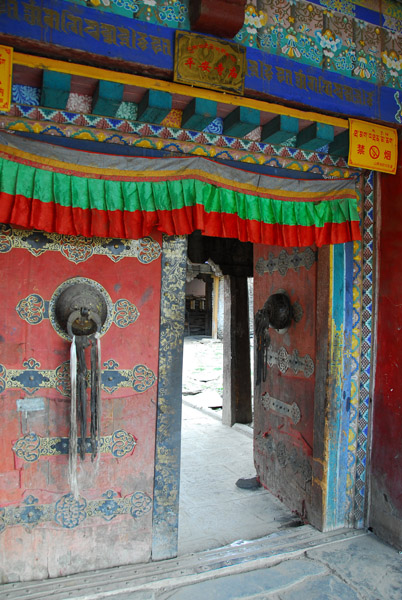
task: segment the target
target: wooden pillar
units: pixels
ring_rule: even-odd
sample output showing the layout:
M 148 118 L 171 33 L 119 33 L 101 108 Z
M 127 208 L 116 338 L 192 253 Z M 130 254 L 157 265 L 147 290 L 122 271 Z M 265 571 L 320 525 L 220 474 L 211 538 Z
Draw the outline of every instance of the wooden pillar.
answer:
M 250 423 L 252 419 L 251 392 L 250 363 L 250 349 L 248 315 L 248 289 L 246 277 L 224 276 L 224 323 L 223 346 L 223 402 L 222 421 L 224 425 L 231 426 L 235 423 Z
M 156 443 L 154 487 L 152 555 L 152 560 L 162 560 L 177 556 L 180 471 L 181 431 L 183 341 L 184 329 L 186 268 L 187 264 L 187 236 L 163 236 L 162 257 L 160 334 Z
M 212 338 L 217 340 L 218 334 L 218 319 L 219 297 L 219 290 L 220 278 L 214 275 L 213 276 L 213 297 L 212 320 Z
M 206 279 L 205 307 L 205 336 L 212 336 L 212 294 L 213 284 L 212 279 L 209 275 Z

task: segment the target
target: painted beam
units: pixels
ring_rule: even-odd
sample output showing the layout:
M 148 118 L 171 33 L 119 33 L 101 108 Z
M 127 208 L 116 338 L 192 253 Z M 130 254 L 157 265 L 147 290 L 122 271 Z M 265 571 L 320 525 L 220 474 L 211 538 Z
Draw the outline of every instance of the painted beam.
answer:
M 260 111 L 241 106 L 239 106 L 223 119 L 223 134 L 238 137 L 243 137 L 255 129 L 260 125 Z
M 321 114 L 313 111 L 304 111 L 288 107 L 281 104 L 267 102 L 251 98 L 247 98 L 215 91 L 192 87 L 177 83 L 148 78 L 142 76 L 106 70 L 98 67 L 94 67 L 26 54 L 14 52 L 13 57 L 13 64 L 63 73 L 96 79 L 116 82 L 148 89 L 159 90 L 175 94 L 206 99 L 233 106 L 241 106 L 273 114 L 291 116 L 295 118 L 329 124 L 338 127 L 348 129 L 349 125 L 348 120 Z
M 122 102 L 124 88 L 123 84 L 107 81 L 99 80 L 93 99 L 92 114 L 101 115 L 111 117 L 115 117 L 118 110 Z
M 193 129 L 197 131 L 203 131 L 217 116 L 217 104 L 215 101 L 198 98 L 193 98 L 188 104 L 183 111 L 182 120 L 182 128 Z
M 279 144 L 287 142 L 298 134 L 299 130 L 299 120 L 293 117 L 282 115 L 278 115 L 263 126 L 261 136 L 261 142 L 273 144 Z
M 297 134 L 296 141 L 296 147 L 309 151 L 314 151 L 330 143 L 334 140 L 334 129 L 332 125 L 315 122 L 308 126 Z
M 138 104 L 138 120 L 148 123 L 156 124 L 160 124 L 168 114 L 172 108 L 172 97 L 170 93 L 151 89 L 148 89 Z
M 68 98 L 70 94 L 71 78 L 70 74 L 48 71 L 44 71 L 43 76 L 41 96 L 41 105 L 45 107 L 59 109 L 65 109 L 67 104 Z
M 344 157 L 348 157 L 349 147 L 349 130 L 346 130 L 336 135 L 333 141 L 329 145 L 329 151 L 328 151 L 331 156 Z

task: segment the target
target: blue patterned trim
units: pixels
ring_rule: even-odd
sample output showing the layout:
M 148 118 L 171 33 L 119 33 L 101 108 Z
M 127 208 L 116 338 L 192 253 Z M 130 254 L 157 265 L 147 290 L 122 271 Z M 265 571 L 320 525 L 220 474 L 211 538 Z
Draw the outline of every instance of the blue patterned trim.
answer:
M 38 88 L 31 86 L 19 84 L 12 84 L 12 102 L 17 103 L 23 104 L 31 106 L 39 106 L 40 102 L 41 92 L 41 88 Z
M 24 230 L 14 229 L 9 225 L 1 224 L 0 229 L 0 253 L 6 253 L 15 248 L 21 248 L 27 250 L 34 256 L 40 256 L 46 251 L 58 251 L 68 260 L 76 264 L 86 261 L 94 255 L 104 255 L 116 263 L 125 258 L 137 258 L 140 263 L 148 264 L 158 259 L 161 253 L 161 245 L 150 237 L 134 240 L 111 238 L 102 238 L 96 237 L 90 238 L 70 236 L 33 230 Z
M 363 210 L 363 219 L 364 227 L 362 247 L 363 262 L 362 266 L 363 280 L 362 286 L 361 341 L 359 394 L 357 429 L 356 460 L 354 506 L 354 519 L 356 527 L 363 527 L 365 514 L 367 463 L 367 445 L 370 413 L 369 412 L 371 374 L 373 315 L 373 272 L 374 250 L 374 173 L 370 172 L 365 178 L 365 194 Z
M 217 135 L 221 135 L 223 132 L 223 119 L 220 117 L 218 117 L 212 121 L 204 130 L 204 132 L 205 132 Z
M 98 500 L 88 500 L 80 495 L 76 500 L 71 493 L 66 494 L 53 504 L 39 504 L 39 499 L 32 495 L 27 496 L 19 506 L 12 506 L 0 507 L 0 534 L 8 527 L 21 525 L 30 532 L 34 527 L 47 522 L 54 522 L 64 528 L 72 529 L 78 526 L 88 518 L 97 517 L 110 521 L 119 515 L 130 515 L 134 520 L 151 511 L 152 499 L 146 492 L 138 491 L 121 498 L 114 490 L 108 490 Z
M 31 395 L 42 388 L 55 388 L 62 396 L 70 397 L 70 366 L 68 360 L 54 370 L 41 370 L 39 362 L 32 358 L 23 363 L 24 369 L 7 369 L 0 363 L 0 394 L 7 389 L 22 389 Z M 156 377 L 153 371 L 143 364 L 136 365 L 131 369 L 118 369 L 119 364 L 111 358 L 102 365 L 106 368 L 101 373 L 101 386 L 104 391 L 111 394 L 121 388 L 131 388 L 138 393 L 144 392 L 156 383 Z
M 47 457 L 61 455 L 65 455 L 69 453 L 69 438 L 65 437 L 57 437 L 45 438 L 38 435 L 36 433 L 30 432 L 18 439 L 14 444 L 12 449 L 17 457 L 25 461 L 30 463 L 38 461 L 42 457 Z M 137 442 L 134 436 L 123 429 L 114 431 L 112 434 L 100 437 L 99 451 L 103 454 L 110 454 L 116 458 L 121 458 L 133 452 Z M 91 440 L 87 437 L 86 442 L 86 451 L 89 455 L 92 451 Z M 77 442 L 79 448 L 80 446 L 80 437 Z

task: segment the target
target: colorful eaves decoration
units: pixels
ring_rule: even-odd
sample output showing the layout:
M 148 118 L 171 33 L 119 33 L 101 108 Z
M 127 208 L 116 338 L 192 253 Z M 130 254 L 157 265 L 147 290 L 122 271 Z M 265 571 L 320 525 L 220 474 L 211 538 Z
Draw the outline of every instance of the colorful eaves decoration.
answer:
M 155 228 L 169 235 L 184 235 L 200 229 L 204 235 L 235 238 L 245 241 L 295 247 L 349 242 L 361 238 L 354 179 L 330 180 L 311 180 L 287 179 L 262 175 L 216 163 L 200 157 L 154 158 L 116 156 L 79 151 L 25 139 L 2 133 L 0 137 L 0 221 L 20 227 L 62 234 L 137 239 L 148 235 Z

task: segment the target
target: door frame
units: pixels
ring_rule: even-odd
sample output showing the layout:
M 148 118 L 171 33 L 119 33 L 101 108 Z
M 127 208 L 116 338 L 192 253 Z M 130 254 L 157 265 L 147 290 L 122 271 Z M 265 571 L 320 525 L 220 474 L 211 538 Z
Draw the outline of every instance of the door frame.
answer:
M 367 425 L 361 421 L 368 411 L 372 322 L 372 312 L 368 305 L 363 306 L 363 299 L 373 288 L 373 254 L 374 178 L 372 171 L 361 177 L 357 190 L 360 195 L 359 208 L 362 225 L 362 242 L 353 242 L 320 248 L 318 284 L 323 291 L 318 296 L 317 310 L 324 310 L 328 316 L 325 338 L 325 350 L 316 366 L 317 374 L 325 369 L 325 377 L 317 378 L 326 383 L 316 387 L 314 429 L 321 432 L 315 438 L 313 454 L 313 486 L 315 501 L 319 503 L 321 519 L 312 525 L 323 531 L 350 526 L 362 527 L 366 493 L 365 476 Z M 180 473 L 181 414 L 182 396 L 182 365 L 187 247 L 187 236 L 164 236 L 162 248 L 162 275 L 159 374 L 154 493 L 152 560 L 161 560 L 177 556 Z

